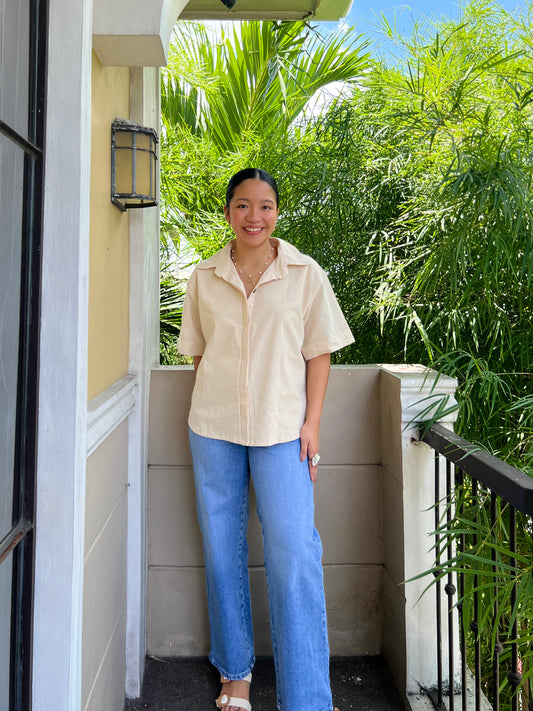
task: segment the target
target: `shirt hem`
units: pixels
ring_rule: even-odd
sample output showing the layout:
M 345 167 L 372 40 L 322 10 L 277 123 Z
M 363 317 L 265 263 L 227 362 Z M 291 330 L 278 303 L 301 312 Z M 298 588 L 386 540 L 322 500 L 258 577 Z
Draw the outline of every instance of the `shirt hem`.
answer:
M 287 436 L 283 435 L 282 437 L 268 438 L 266 440 L 256 441 L 253 439 L 237 437 L 232 435 L 226 437 L 225 433 L 219 433 L 215 434 L 211 432 L 196 427 L 189 422 L 189 428 L 198 436 L 224 441 L 243 446 L 262 447 L 272 446 L 277 444 L 281 444 L 293 441 L 300 438 L 300 430 L 295 434 L 291 434 Z
M 302 349 L 302 354 L 306 361 L 321 355 L 328 353 L 332 353 L 355 342 L 355 340 L 352 334 L 338 339 L 307 346 Z

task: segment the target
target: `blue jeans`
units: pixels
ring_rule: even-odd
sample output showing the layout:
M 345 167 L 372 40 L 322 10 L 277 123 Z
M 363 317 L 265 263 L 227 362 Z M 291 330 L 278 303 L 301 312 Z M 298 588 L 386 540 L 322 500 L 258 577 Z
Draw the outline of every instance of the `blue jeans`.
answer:
M 300 440 L 264 447 L 249 447 L 200 436 L 189 430 L 194 465 L 198 516 L 203 537 L 211 642 L 210 659 L 224 677 L 242 680 L 251 670 L 255 662 L 248 574 L 248 551 L 246 539 L 249 508 L 249 481 L 252 476 L 263 537 L 264 557 L 268 589 L 272 643 L 276 676 L 277 699 L 279 711 L 332 711 L 332 702 L 329 675 L 329 655 L 320 538 L 314 524 L 313 484 L 310 480 L 307 461 L 300 462 Z

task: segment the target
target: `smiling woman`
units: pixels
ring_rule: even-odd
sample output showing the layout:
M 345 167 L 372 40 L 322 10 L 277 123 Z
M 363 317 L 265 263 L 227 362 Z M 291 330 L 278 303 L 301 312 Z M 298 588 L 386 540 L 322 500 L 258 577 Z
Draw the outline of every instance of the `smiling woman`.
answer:
M 179 351 L 194 358 L 196 377 L 189 418 L 189 434 L 194 467 L 198 515 L 204 546 L 211 641 L 210 660 L 221 674 L 222 692 L 217 702 L 218 708 L 250 710 L 248 698 L 254 655 L 246 538 L 249 486 L 253 479 L 262 529 L 279 708 L 332 710 L 328 648 L 320 537 L 314 526 L 313 484 L 317 480 L 320 420 L 329 375 L 330 353 L 354 341 L 324 272 L 318 264 L 286 242 L 272 237 L 278 214 L 278 192 L 275 180 L 265 171 L 250 168 L 235 173 L 227 185 L 225 215 L 235 237 L 221 251 L 198 266 L 189 281 L 179 342 Z

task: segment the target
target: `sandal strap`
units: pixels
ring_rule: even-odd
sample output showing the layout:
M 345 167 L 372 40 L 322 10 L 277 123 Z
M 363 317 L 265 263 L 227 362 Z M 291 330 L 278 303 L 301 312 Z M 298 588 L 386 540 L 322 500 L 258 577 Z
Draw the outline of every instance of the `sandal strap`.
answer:
M 226 694 L 222 694 L 216 701 L 216 705 L 218 708 L 222 708 L 226 706 L 230 706 L 243 709 L 246 711 L 251 711 L 251 705 L 248 700 L 237 697 L 231 697 Z
M 251 705 L 249 700 L 237 697 L 232 697 L 225 693 L 222 693 L 215 703 L 216 703 L 217 708 L 222 708 L 226 706 L 231 706 L 242 709 L 245 711 L 251 711 Z M 241 680 L 235 680 L 238 681 L 245 681 L 251 684 L 252 674 L 251 672 Z M 230 682 L 231 680 L 221 675 L 220 680 L 222 684 Z
M 242 679 L 236 680 L 234 681 L 245 681 L 249 683 L 251 683 L 252 677 L 252 673 L 250 672 L 247 676 Z M 221 684 L 228 683 L 232 680 L 221 675 L 220 678 L 220 682 Z

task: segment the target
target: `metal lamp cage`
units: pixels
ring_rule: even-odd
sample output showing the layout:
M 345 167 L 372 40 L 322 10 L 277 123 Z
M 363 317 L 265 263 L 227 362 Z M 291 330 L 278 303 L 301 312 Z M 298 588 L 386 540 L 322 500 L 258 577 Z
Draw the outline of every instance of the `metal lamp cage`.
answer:
M 157 149 L 158 137 L 156 131 L 152 128 L 143 127 L 133 122 L 123 119 L 117 119 L 112 123 L 111 140 L 111 201 L 123 212 L 131 208 L 143 208 L 157 205 Z

